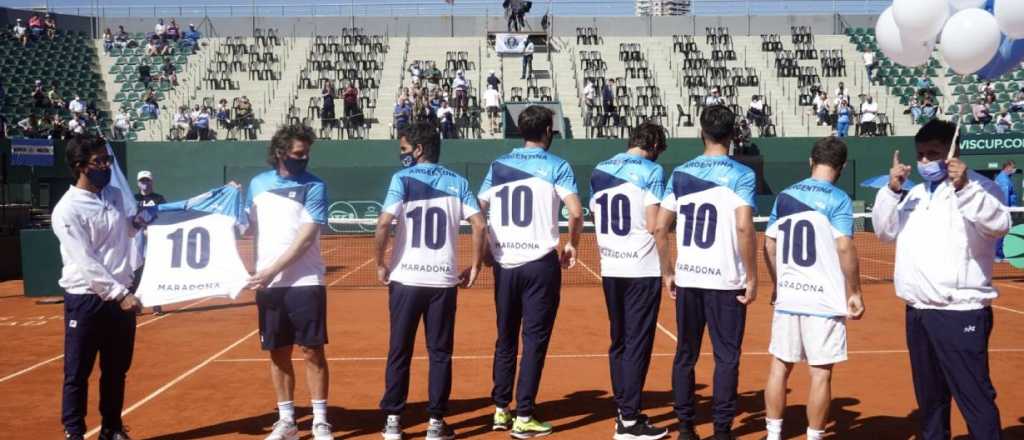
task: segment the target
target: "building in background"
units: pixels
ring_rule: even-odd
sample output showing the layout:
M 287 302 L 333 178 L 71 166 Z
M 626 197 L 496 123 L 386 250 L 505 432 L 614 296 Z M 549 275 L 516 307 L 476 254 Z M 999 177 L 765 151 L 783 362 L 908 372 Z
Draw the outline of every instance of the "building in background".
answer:
M 686 15 L 691 11 L 691 0 L 635 0 L 636 12 L 636 16 L 647 16 L 651 15 L 655 16 Z

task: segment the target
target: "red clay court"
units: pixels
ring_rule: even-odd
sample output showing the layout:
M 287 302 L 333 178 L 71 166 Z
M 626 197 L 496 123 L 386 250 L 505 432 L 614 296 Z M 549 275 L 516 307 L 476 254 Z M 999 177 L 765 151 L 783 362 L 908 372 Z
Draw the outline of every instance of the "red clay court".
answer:
M 140 315 L 134 360 L 129 376 L 124 417 L 134 439 L 252 439 L 265 437 L 277 416 L 266 354 L 259 350 L 253 294 L 245 291 L 238 300 L 210 299 L 172 306 L 165 316 Z M 910 439 L 916 434 L 915 405 L 904 335 L 904 306 L 885 277 L 891 277 L 892 251 L 865 232 L 857 235 L 868 312 L 863 320 L 849 323 L 849 360 L 835 368 L 830 439 Z M 368 286 L 374 274 L 367 238 L 324 237 L 321 248 L 328 266 L 331 389 L 329 416 L 338 439 L 377 439 L 385 416 L 376 408 L 382 392 L 388 333 L 387 289 Z M 541 386 L 537 416 L 554 424 L 553 439 L 608 439 L 615 429 L 606 352 L 609 344 L 606 309 L 598 278 L 599 266 L 592 235 L 586 235 L 580 264 L 565 273 L 562 300 Z M 60 438 L 60 393 L 62 377 L 63 305 L 40 305 L 22 296 L 20 281 L 0 283 L 0 422 L 2 438 L 23 439 Z M 490 433 L 491 359 L 495 334 L 493 297 L 488 274 L 475 288 L 460 291 L 456 328 L 455 375 L 449 421 L 460 438 L 507 439 L 508 433 Z M 1001 296 L 993 307 L 996 322 L 990 349 L 992 378 L 998 391 L 1005 439 L 1024 439 L 1024 283 L 1009 266 L 999 265 L 996 274 Z M 762 266 L 760 299 L 749 309 L 740 379 L 739 413 L 733 429 L 741 439 L 764 438 L 763 387 L 769 367 L 770 287 Z M 670 374 L 676 336 L 673 300 L 663 297 L 652 363 L 645 394 L 645 412 L 660 426 L 674 427 Z M 410 403 L 402 421 L 408 438 L 422 438 L 425 432 L 426 352 L 419 334 L 417 356 L 413 364 Z M 806 368 L 798 367 L 791 379 L 784 438 L 802 438 L 805 428 Z M 705 341 L 698 373 L 698 433 L 710 436 L 711 377 L 713 365 L 710 342 Z M 296 398 L 300 427 L 307 439 L 311 417 L 301 364 L 297 364 Z M 98 371 L 92 375 L 88 422 L 92 439 L 98 429 Z M 953 436 L 966 439 L 966 427 L 954 408 Z

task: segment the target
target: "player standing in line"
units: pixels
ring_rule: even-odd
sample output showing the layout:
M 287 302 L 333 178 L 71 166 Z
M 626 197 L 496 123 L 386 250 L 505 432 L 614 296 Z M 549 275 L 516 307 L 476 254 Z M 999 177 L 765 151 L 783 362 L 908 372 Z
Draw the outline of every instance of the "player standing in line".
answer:
M 101 368 L 99 408 L 103 420 L 99 440 L 130 440 L 124 429 L 122 418 L 126 375 L 133 357 L 137 310 L 141 304 L 129 290 L 133 276 L 130 261 L 132 237 L 143 225 L 140 216 L 129 218 L 118 188 L 110 185 L 112 158 L 108 153 L 105 140 L 96 136 L 74 136 L 66 142 L 66 154 L 75 182 L 59 200 L 52 213 L 52 228 L 59 241 L 63 268 L 59 284 L 64 290 L 65 331 L 64 346 L 64 376 L 62 394 L 62 422 L 67 440 L 83 440 L 86 433 L 85 417 L 87 412 L 89 379 L 98 354 Z
M 665 287 L 676 302 L 678 340 L 672 379 L 675 401 L 674 408 L 679 421 L 679 440 L 694 440 L 698 438 L 694 430 L 695 366 L 698 359 L 705 325 L 709 328 L 715 361 L 713 399 L 714 439 L 732 439 L 731 427 L 736 411 L 738 375 L 747 306 L 755 300 L 757 280 L 756 257 L 757 242 L 753 222 L 755 186 L 755 173 L 748 167 L 728 157 L 728 149 L 734 134 L 736 116 L 727 107 L 717 105 L 706 108 L 701 115 L 701 137 L 705 145 L 704 154 L 676 168 L 668 180 L 658 219 L 656 233 Z M 674 268 L 670 256 L 668 232 L 675 220 L 678 257 Z
M 323 347 L 327 342 L 325 272 L 319 245 L 320 229 L 326 222 L 327 199 L 324 181 L 306 171 L 314 136 L 310 128 L 296 125 L 281 128 L 273 136 L 268 151 L 268 163 L 274 168 L 253 177 L 248 192 L 247 205 L 256 243 L 257 271 L 249 280 L 249 288 L 256 289 L 261 347 L 270 352 L 272 378 L 278 402 L 279 418 L 267 440 L 298 440 L 298 428 L 295 422 L 293 402 L 295 375 L 291 360 L 293 345 L 299 345 L 305 361 L 307 382 L 313 410 L 312 432 L 315 440 L 332 439 L 331 426 L 327 421 L 328 369 Z
M 444 421 L 451 389 L 457 286 L 472 287 L 483 261 L 486 222 L 466 179 L 437 163 L 441 152 L 441 139 L 433 125 L 417 121 L 399 133 L 400 159 L 404 168 L 393 175 L 375 233 L 375 253 L 378 279 L 389 287 L 390 341 L 386 373 L 386 389 L 379 406 L 388 416 L 382 435 L 385 440 L 402 440 L 400 414 L 405 408 L 408 395 L 410 368 L 418 325 L 423 321 L 430 362 L 427 440 L 451 440 L 455 433 Z M 460 274 L 456 266 L 460 220 L 468 220 L 472 228 L 472 265 Z M 395 244 L 390 263 L 385 260 L 392 221 L 397 220 Z
M 653 232 L 664 187 L 663 168 L 654 161 L 667 148 L 665 130 L 655 123 L 646 122 L 637 127 L 630 139 L 627 151 L 598 164 L 592 174 L 590 209 L 594 216 L 597 240 L 601 256 L 601 275 L 610 324 L 611 342 L 609 357 L 613 395 L 618 411 L 614 440 L 654 440 L 666 437 L 668 429 L 654 427 L 642 412 L 641 397 L 649 367 L 661 297 L 660 267 Z
M 533 417 L 535 399 L 560 299 L 561 268 L 574 266 L 582 225 L 582 211 L 573 170 L 566 161 L 548 152 L 554 136 L 552 110 L 539 106 L 529 106 L 518 116 L 518 128 L 525 140 L 524 146 L 500 157 L 491 164 L 479 193 L 481 209 L 488 213 L 490 251 L 496 262 L 494 266 L 497 337 L 494 357 L 492 398 L 496 406 L 492 429 L 511 430 L 514 438 L 529 438 L 551 434 L 552 426 Z M 560 201 L 568 210 L 569 242 L 565 244 L 560 263 L 558 253 Z M 522 327 L 522 357 L 516 390 L 516 415 L 514 422 L 508 407 L 512 400 L 518 350 L 520 327 Z
M 950 399 L 955 398 L 972 438 L 992 440 L 1001 438 L 1000 417 L 995 401 L 996 393 L 989 374 L 988 344 L 993 325 L 991 302 L 999 296 L 991 278 L 996 240 L 1006 235 L 1011 225 L 1011 217 L 997 185 L 983 176 L 971 170 L 956 156 L 957 136 L 954 124 L 935 119 L 921 127 L 914 138 L 917 154 L 917 170 L 925 181 L 907 192 L 901 189 L 911 168 L 899 162 L 899 151 L 894 152 L 889 185 L 877 193 L 872 218 L 876 234 L 882 241 L 896 241 L 894 284 L 897 295 L 906 302 L 906 336 L 923 440 L 950 439 Z
M 846 318 L 860 319 L 865 310 L 860 289 L 858 260 L 853 241 L 853 214 L 851 200 L 845 192 L 834 185 L 846 164 L 848 147 L 839 138 L 829 137 L 817 141 L 812 150 L 810 160 L 811 176 L 783 191 L 776 200 L 768 223 L 764 251 L 770 274 L 776 286 L 773 302 L 775 307 L 769 352 L 774 356 L 765 390 L 767 440 L 780 440 L 786 399 L 787 382 L 794 363 L 807 360 L 811 379 L 807 407 L 808 427 L 806 433 L 808 440 L 821 440 L 827 423 L 831 394 L 832 365 L 847 360 Z

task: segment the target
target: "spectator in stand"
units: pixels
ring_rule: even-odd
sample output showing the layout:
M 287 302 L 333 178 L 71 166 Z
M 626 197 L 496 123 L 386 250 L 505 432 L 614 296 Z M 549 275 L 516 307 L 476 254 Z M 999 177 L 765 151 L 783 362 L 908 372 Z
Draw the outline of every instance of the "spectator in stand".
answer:
M 853 111 L 847 99 L 843 99 L 836 108 L 836 128 L 837 136 L 842 138 L 847 137 L 849 126 L 853 116 Z
M 427 103 L 427 115 L 428 119 L 436 124 L 437 120 L 437 111 L 441 108 L 444 101 L 445 100 L 440 91 L 435 91 L 434 96 Z M 424 97 L 424 101 L 427 99 Z
M 328 80 L 325 83 L 321 91 L 322 102 L 321 113 L 321 127 L 333 127 L 337 124 L 335 105 L 335 98 L 337 97 L 337 93 L 333 81 Z
M 926 74 L 922 74 L 921 78 L 917 79 L 915 85 L 917 89 L 917 94 L 930 94 L 934 93 L 934 85 L 930 78 Z
M 1012 112 L 1019 112 L 1024 111 L 1024 87 L 1023 85 L 1015 95 L 1009 109 Z
M 109 55 L 114 46 L 115 40 L 114 35 L 109 27 L 104 30 L 103 36 L 103 44 L 104 52 Z
M 37 138 L 40 134 L 40 122 L 38 117 L 35 113 L 31 113 L 29 116 L 18 122 L 18 125 L 21 130 L 23 136 L 27 138 Z
M 228 130 L 232 129 L 232 124 L 230 114 L 231 110 L 226 99 L 222 98 L 219 102 L 216 112 L 216 118 L 219 127 L 222 127 Z
M 57 26 L 55 18 L 51 14 L 47 13 L 44 19 L 44 27 L 46 31 L 47 37 L 51 40 L 55 39 L 56 37 Z
M 195 138 L 201 141 L 211 140 L 210 131 L 210 112 L 208 107 L 202 106 L 198 112 L 194 114 L 193 121 L 193 128 L 195 132 Z
M 151 68 L 148 63 L 140 63 L 137 68 L 138 75 L 139 77 L 139 81 L 143 83 L 144 87 L 149 88 L 153 78 L 152 79 Z
M 934 104 L 931 97 L 926 97 L 921 107 L 921 116 L 929 121 L 935 117 L 937 111 L 937 107 Z
M 180 30 L 175 20 L 176 19 L 171 19 L 170 24 L 166 28 L 165 34 L 167 39 L 176 42 L 178 42 L 181 36 Z
M 247 96 L 244 95 L 235 102 L 235 114 L 236 118 L 235 127 L 242 128 L 246 127 L 252 123 L 254 119 L 252 108 L 252 105 Z
M 720 88 L 714 87 L 709 95 L 705 97 L 704 104 L 705 108 L 714 106 L 719 105 L 724 105 L 724 100 L 721 96 Z
M 470 86 L 470 82 L 465 77 L 464 70 L 458 70 L 452 83 L 452 87 L 454 91 L 454 102 L 455 110 L 461 114 L 468 104 L 468 90 Z
M 163 18 L 159 18 L 157 23 L 154 27 L 154 36 L 162 40 L 166 37 L 166 27 Z
M 441 108 L 437 110 L 437 118 L 440 123 L 441 130 L 441 134 L 444 139 L 453 139 L 457 137 L 454 120 L 455 115 L 453 110 L 449 105 L 447 100 L 442 103 Z
M 862 136 L 871 136 L 875 135 L 877 124 L 877 117 L 878 107 L 871 96 L 867 96 L 866 100 L 861 104 L 860 113 L 861 117 L 860 122 L 861 129 L 860 134 Z
M 748 122 L 746 119 L 741 119 L 736 129 L 736 136 L 733 141 L 734 149 L 734 154 L 745 154 L 751 145 L 752 131 Z
M 342 95 L 344 116 L 346 119 L 346 126 L 359 125 L 357 120 L 361 114 L 359 106 L 359 98 L 360 94 L 358 89 L 353 82 L 349 82 L 343 91 Z
M 992 121 L 992 117 L 990 112 L 989 105 L 982 99 L 978 99 L 972 107 L 972 114 L 977 123 L 982 125 L 987 124 Z
M 834 92 L 834 96 L 835 104 L 837 104 L 845 98 L 848 102 L 851 98 L 850 93 L 848 89 L 843 82 L 839 82 L 838 86 Z
M 502 100 L 500 92 L 496 89 L 494 85 L 488 84 L 488 88 L 484 94 L 484 102 L 486 107 L 492 133 L 498 133 L 500 118 Z
M 876 63 L 876 54 L 872 49 L 868 48 L 863 54 L 863 59 L 866 69 L 868 81 L 869 83 L 873 81 L 873 72 L 877 66 Z
M 86 111 L 86 105 L 85 101 L 81 99 L 79 95 L 76 94 L 74 98 L 68 105 L 68 110 L 74 115 L 80 115 Z
M 201 38 L 201 33 L 197 31 L 194 24 L 189 24 L 189 28 L 183 33 L 182 38 L 182 42 L 193 50 L 193 52 L 198 51 L 200 46 L 199 42 Z
M 148 45 L 147 43 L 146 52 L 147 56 L 162 56 L 168 54 L 170 50 L 164 39 L 160 38 L 154 36 L 154 37 L 150 39 Z
M 606 83 L 601 92 L 602 96 L 602 119 L 600 125 L 603 126 L 607 124 L 610 119 L 615 119 L 615 124 L 617 125 L 616 111 L 615 106 L 615 80 L 609 79 Z
M 139 110 L 141 114 L 149 118 L 159 118 L 159 109 L 156 95 L 152 88 L 148 88 L 144 93 L 142 100 L 143 104 Z
M 171 62 L 170 57 L 165 57 L 162 68 L 162 78 L 170 82 L 174 86 L 178 86 L 178 79 L 176 73 L 176 69 L 175 65 Z
M 116 115 L 112 127 L 113 140 L 122 140 L 126 138 L 131 129 L 132 124 L 131 117 L 127 110 L 123 106 Z
M 423 73 L 419 62 L 415 62 L 410 66 L 409 71 L 411 76 L 412 82 L 414 86 L 418 86 L 422 77 Z
M 70 131 L 70 124 L 65 124 L 59 114 L 55 114 L 50 118 L 49 131 L 49 137 L 54 140 L 58 141 L 65 138 Z
M 911 99 L 908 110 L 906 112 L 910 113 L 912 117 L 912 124 L 918 124 L 920 120 L 923 110 L 921 104 L 916 97 Z
M 173 127 L 171 135 L 172 140 L 179 141 L 185 139 L 191 128 L 191 121 L 190 114 L 186 106 L 180 106 L 178 110 L 173 117 Z
M 830 125 L 829 101 L 826 92 L 822 91 L 815 97 L 812 103 L 817 119 L 817 126 Z
M 1003 134 L 1010 130 L 1013 124 L 1008 112 L 1004 111 L 997 116 L 995 120 L 995 129 L 998 134 Z
M 761 95 L 753 95 L 749 105 L 746 117 L 751 123 L 762 129 L 765 124 L 765 119 L 764 104 Z
M 532 78 L 533 74 L 532 73 L 532 64 L 534 52 L 534 46 L 532 42 L 528 40 L 527 41 L 524 47 L 522 61 L 522 72 L 521 79 Z
M 2 82 L 2 78 L 0 78 L 0 107 L 2 107 L 6 97 L 7 93 L 5 88 Z
M 521 27 L 521 20 L 519 16 L 522 6 L 522 0 L 505 0 L 504 4 L 507 17 L 507 26 L 508 32 L 519 32 Z
M 29 37 L 27 28 L 22 24 L 22 20 L 18 17 L 15 24 L 12 28 L 12 32 L 16 40 L 17 40 L 21 43 L 23 47 L 27 46 L 28 41 Z
M 440 83 L 442 72 L 438 69 L 436 65 L 431 64 L 424 74 L 428 82 L 436 86 Z
M 413 110 L 408 98 L 402 97 L 396 105 L 394 111 L 394 127 L 397 132 L 401 132 L 411 121 Z
M 117 47 L 123 49 L 134 45 L 134 41 L 131 40 L 129 35 L 124 28 L 122 24 L 121 26 L 118 26 L 119 30 L 114 38 L 114 47 Z
M 587 80 L 583 91 L 584 102 L 589 115 L 593 111 L 597 108 L 597 91 L 592 81 Z
M 50 91 L 48 92 L 47 97 L 51 107 L 58 109 L 63 109 L 66 104 L 60 94 L 57 90 L 58 82 L 54 81 L 51 85 Z
M 0 115 L 0 139 L 6 139 L 8 138 L 7 129 L 8 122 L 5 116 L 1 114 Z
M 497 76 L 495 70 L 490 70 L 488 76 L 486 80 L 487 85 L 492 87 L 497 90 L 501 90 L 500 89 L 501 80 Z
M 995 95 L 995 88 L 991 81 L 986 81 L 983 85 L 979 86 L 979 92 L 985 95 Z
M 31 94 L 33 101 L 33 106 L 36 108 L 45 108 L 50 106 L 50 104 L 45 91 L 41 80 L 36 80 L 34 84 L 33 90 Z
M 45 32 L 45 25 L 41 17 L 37 14 L 32 14 L 28 21 L 29 29 L 32 38 L 36 40 L 40 39 Z
M 76 113 L 72 115 L 72 116 L 67 125 L 67 129 L 70 134 L 75 135 L 84 135 L 86 130 L 86 124 L 82 117 L 82 113 Z

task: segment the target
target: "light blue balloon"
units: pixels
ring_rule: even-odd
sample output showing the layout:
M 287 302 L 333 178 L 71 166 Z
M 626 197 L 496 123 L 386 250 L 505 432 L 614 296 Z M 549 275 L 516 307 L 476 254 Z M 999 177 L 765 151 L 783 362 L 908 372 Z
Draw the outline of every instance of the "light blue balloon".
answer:
M 1010 39 L 1004 34 L 999 48 L 992 60 L 987 64 L 976 72 L 983 79 L 995 79 L 1016 68 L 1024 61 L 1024 39 L 1020 39 L 1014 40 Z

